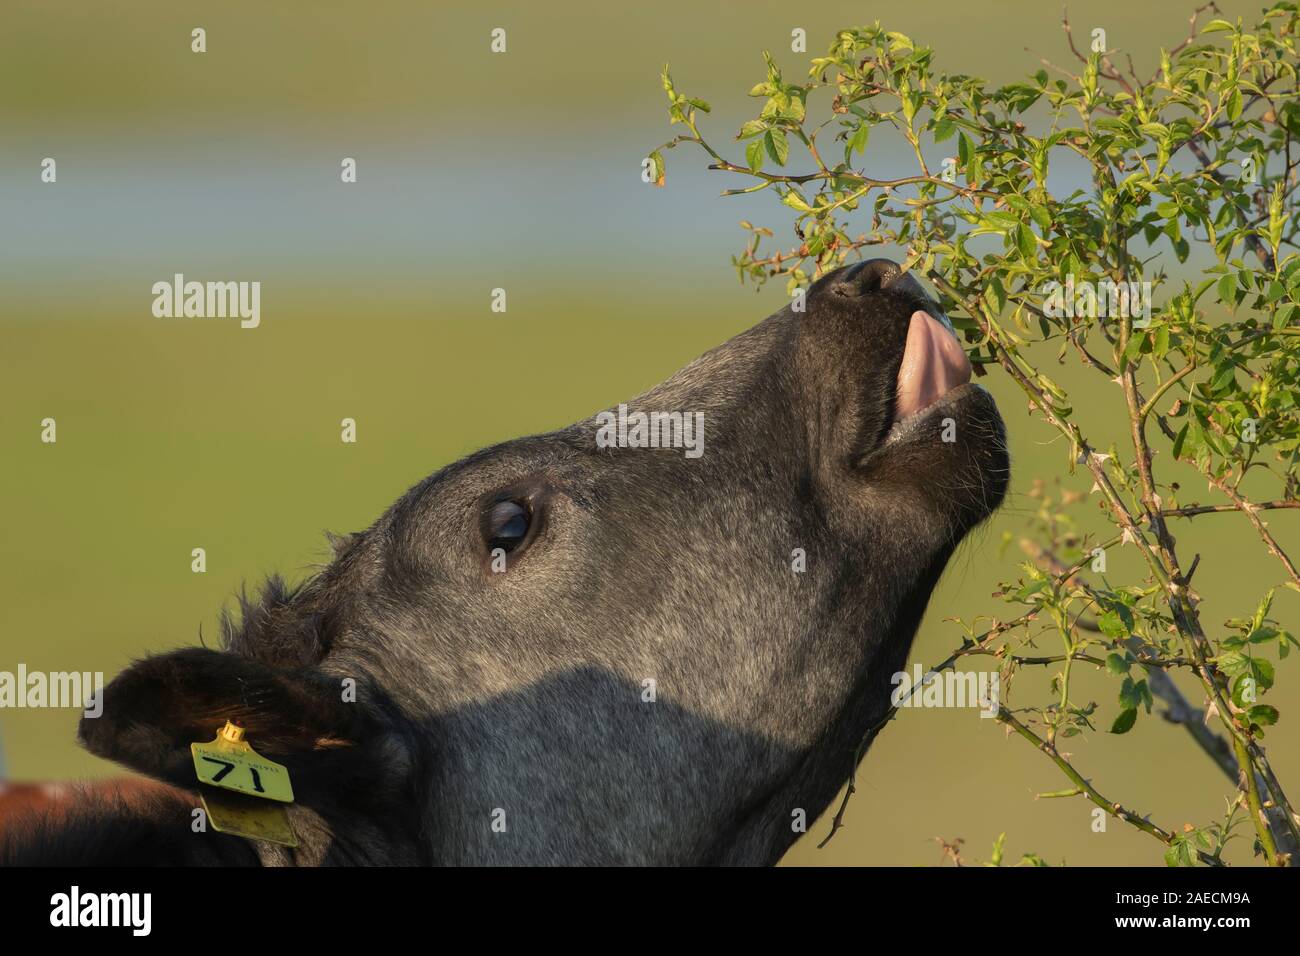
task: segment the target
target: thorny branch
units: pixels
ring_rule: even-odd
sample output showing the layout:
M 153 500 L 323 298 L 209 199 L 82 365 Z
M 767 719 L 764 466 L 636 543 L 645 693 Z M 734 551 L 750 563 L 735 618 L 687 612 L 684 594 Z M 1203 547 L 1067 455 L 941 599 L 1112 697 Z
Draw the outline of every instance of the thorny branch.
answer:
M 1294 2 L 1274 5 L 1253 34 L 1220 18 L 1201 26 L 1202 15 L 1220 13 L 1213 1 L 1193 10 L 1187 35 L 1144 80 L 1127 53 L 1121 70 L 1115 50 L 1085 53 L 1076 46 L 1067 11 L 1062 18 L 1065 41 L 1083 74 L 1039 60 L 1067 81 L 1049 85 L 1048 74 L 989 93 L 977 79 L 931 74 L 929 51 L 879 27 L 839 32 L 828 57 L 815 58 L 808 84 L 789 84 L 768 56 L 768 81 L 750 93 L 768 97 L 762 116 L 741 128 L 748 164 L 729 162 L 700 135 L 695 113 L 708 105 L 678 94 L 664 71 L 672 116 L 691 130 L 660 148 L 694 142 L 713 159 L 710 168 L 758 180 L 725 196 L 773 190 L 800 215 L 797 247 L 760 256 L 759 242 L 772 231 L 744 223 L 752 239 L 735 263 L 742 280 L 786 276 L 794 290 L 868 246 L 893 243 L 909 250 L 904 267 L 922 271 L 964 317 L 976 372 L 996 364 L 1024 391 L 1033 410 L 1069 442 L 1072 463 L 1085 466 L 1119 534 L 1110 543 L 1134 544 L 1147 567 L 1153 603 L 1143 613 L 1175 635 L 1182 653 L 1138 637 L 1109 635 L 1148 676 L 1143 682 L 1241 791 L 1233 808 L 1248 805 L 1258 847 L 1271 865 L 1300 864 L 1300 823 L 1258 740 L 1277 712 L 1242 695 L 1240 667 L 1258 676 L 1253 656 L 1226 652 L 1277 631 L 1265 625 L 1270 594 L 1236 644 L 1207 636 L 1190 583 L 1201 556 L 1184 571 L 1168 521 L 1210 514 L 1243 513 L 1298 592 L 1300 573 L 1258 513 L 1299 508 L 1296 438 L 1283 478 L 1283 497 L 1253 503 L 1239 487 L 1250 468 L 1273 469 L 1237 443 L 1221 410 L 1233 375 L 1245 375 L 1252 391 L 1232 400 L 1265 411 L 1270 388 L 1297 376 L 1288 352 L 1300 313 L 1300 261 L 1279 249 L 1296 246 L 1298 220 L 1285 208 L 1296 188 L 1300 158 L 1292 159 L 1293 134 L 1300 132 L 1295 41 L 1300 25 Z M 1139 330 L 1127 312 L 1114 323 L 1062 322 L 1031 300 L 1030 277 L 1090 272 L 1085 261 L 1119 284 L 1156 261 L 1131 254 L 1130 242 L 1166 237 L 1181 262 L 1188 257 L 1178 220 L 1199 228 L 1219 259 L 1218 278 L 1172 297 L 1157 328 Z M 1050 706 L 1045 739 L 999 703 L 998 719 L 1049 756 L 1076 786 L 1055 796 L 1083 794 L 1110 814 L 1157 838 L 1175 854 L 1218 865 L 1222 842 L 1213 854 L 1104 798 L 1055 747 L 1056 730 L 1072 711 L 1068 688 L 1072 663 L 1107 666 L 1075 632 L 1098 626 L 1049 607 L 1066 646 L 1063 655 L 1013 655 L 997 638 L 1037 621 L 1044 607 L 968 639 L 931 673 L 949 669 L 964 655 L 994 655 L 1008 668 L 1062 663 L 1059 703 Z M 1127 410 L 1131 467 L 1091 443 L 1071 417 L 1067 396 L 1025 354 L 1027 319 L 1077 353 L 1081 363 L 1121 386 Z M 1179 487 L 1159 482 L 1145 426 L 1150 420 L 1173 446 L 1172 458 L 1195 467 L 1229 504 L 1166 505 L 1162 497 Z M 872 126 L 888 126 L 910 144 L 921 173 L 880 179 L 848 165 Z M 1259 133 L 1269 131 L 1284 168 L 1246 204 L 1223 168 L 1235 149 L 1259 149 Z M 1047 156 L 1054 147 L 1073 152 L 1092 166 L 1096 196 L 1056 199 L 1046 188 Z M 831 119 L 806 134 L 803 127 L 809 93 L 834 88 L 832 115 L 841 121 L 846 161 L 829 166 L 816 141 Z M 1230 310 L 1255 293 L 1255 307 L 1273 315 L 1272 323 L 1237 322 L 1226 334 L 1203 322 L 1196 302 L 1211 285 Z M 1067 568 L 1048 553 L 1052 586 L 1102 609 L 1124 596 L 1077 580 L 1087 560 Z M 958 134 L 965 181 L 933 173 L 920 149 L 923 130 L 939 141 Z M 822 847 L 842 828 L 861 756 L 898 708 L 891 706 L 854 749 L 847 786 Z M 1044 97 L 1056 111 L 1050 138 L 1035 139 L 1014 115 Z M 783 168 L 791 136 L 804 144 L 818 169 L 804 174 L 763 171 L 764 155 Z M 1204 711 L 1185 700 L 1166 672 L 1184 668 L 1197 678 L 1208 702 Z M 977 260 L 964 245 L 982 232 L 1003 235 L 1007 252 Z M 871 229 L 852 239 L 835 218 L 871 201 Z M 1259 262 L 1258 279 L 1230 256 L 1239 244 Z M 1177 172 L 1169 160 L 1185 146 L 1200 170 Z M 1270 420 L 1279 436 L 1300 435 L 1293 417 Z M 1155 381 L 1147 397 L 1138 373 L 1148 362 Z M 1091 331 L 1112 354 L 1103 359 L 1086 342 Z M 1078 111 L 1082 127 L 1061 127 L 1066 109 Z M 1167 413 L 1156 408 L 1171 392 L 1179 396 Z M 663 183 L 662 155 L 655 150 L 656 182 Z M 1225 36 L 1227 48 L 1205 42 L 1212 32 Z M 1155 213 L 1139 219 L 1139 209 L 1164 200 Z M 1008 308 L 1020 331 L 1000 320 Z M 961 220 L 979 227 L 964 234 L 956 228 Z M 1295 639 L 1282 632 L 1280 653 Z

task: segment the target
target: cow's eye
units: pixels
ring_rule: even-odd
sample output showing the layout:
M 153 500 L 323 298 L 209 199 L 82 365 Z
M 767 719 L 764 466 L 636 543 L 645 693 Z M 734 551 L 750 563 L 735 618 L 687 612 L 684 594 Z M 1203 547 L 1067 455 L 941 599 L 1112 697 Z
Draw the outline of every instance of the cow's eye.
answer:
M 527 538 L 532 519 L 532 514 L 527 504 L 515 501 L 503 501 L 492 506 L 485 517 L 485 536 L 487 540 L 489 552 L 499 548 L 508 554 L 516 550 Z

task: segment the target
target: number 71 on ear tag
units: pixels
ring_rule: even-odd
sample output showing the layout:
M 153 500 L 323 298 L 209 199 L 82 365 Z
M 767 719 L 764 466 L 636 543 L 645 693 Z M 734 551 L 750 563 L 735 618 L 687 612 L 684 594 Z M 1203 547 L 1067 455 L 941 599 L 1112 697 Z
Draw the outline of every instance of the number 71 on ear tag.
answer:
M 258 754 L 244 738 L 244 729 L 228 721 L 212 742 L 190 744 L 197 778 L 202 783 L 252 796 L 292 804 L 294 797 L 288 769 Z

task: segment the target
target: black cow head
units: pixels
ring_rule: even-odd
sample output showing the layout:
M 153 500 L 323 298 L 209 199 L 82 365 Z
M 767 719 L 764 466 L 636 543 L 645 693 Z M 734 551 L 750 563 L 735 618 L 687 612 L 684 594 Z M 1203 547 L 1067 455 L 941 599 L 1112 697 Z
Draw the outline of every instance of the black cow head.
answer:
M 815 818 L 844 782 L 859 738 L 887 711 L 891 675 L 901 667 L 932 590 L 957 543 L 1001 502 L 1009 475 L 1003 427 L 990 395 L 968 381 L 970 367 L 933 301 L 891 262 L 877 259 L 828 274 L 809 289 L 803 309 L 786 308 L 700 358 L 639 398 L 553 433 L 506 442 L 447 466 L 411 489 L 369 528 L 342 541 L 333 564 L 296 591 L 275 584 L 228 629 L 225 651 L 185 650 L 143 661 L 106 688 L 103 718 L 82 723 L 88 748 L 180 786 L 194 786 L 187 748 L 234 717 L 260 751 L 289 765 L 299 794 L 294 823 L 306 837 L 295 855 L 263 846 L 264 859 L 519 863 L 775 862 L 793 841 L 792 814 Z

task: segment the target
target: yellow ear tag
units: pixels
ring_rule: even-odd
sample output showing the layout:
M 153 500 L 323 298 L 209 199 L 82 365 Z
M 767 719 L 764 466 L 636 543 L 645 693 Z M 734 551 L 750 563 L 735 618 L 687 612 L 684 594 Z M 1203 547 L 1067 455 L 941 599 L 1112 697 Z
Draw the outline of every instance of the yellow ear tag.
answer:
M 206 743 L 191 743 L 191 750 L 198 780 L 203 783 L 255 797 L 286 803 L 293 802 L 294 796 L 287 768 L 258 754 L 244 738 L 244 729 L 228 721 L 214 740 Z
M 284 805 L 265 801 L 233 792 L 202 785 L 200 791 L 205 813 L 214 830 L 250 839 L 270 842 L 290 847 L 298 846 Z
M 284 804 L 293 802 L 294 796 L 287 768 L 258 754 L 244 738 L 244 729 L 228 721 L 214 740 L 206 743 L 191 743 L 191 750 L 197 777 L 200 782 L 200 793 L 208 819 L 216 831 L 293 847 L 298 845 Z

